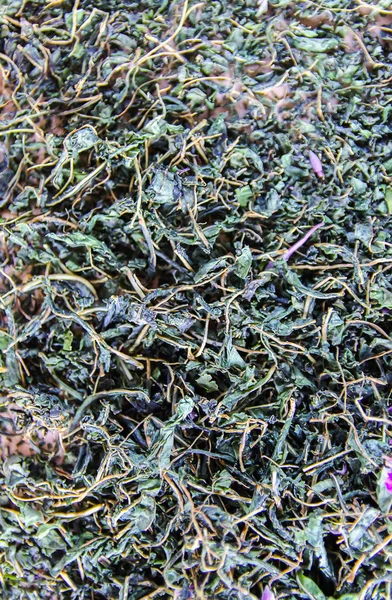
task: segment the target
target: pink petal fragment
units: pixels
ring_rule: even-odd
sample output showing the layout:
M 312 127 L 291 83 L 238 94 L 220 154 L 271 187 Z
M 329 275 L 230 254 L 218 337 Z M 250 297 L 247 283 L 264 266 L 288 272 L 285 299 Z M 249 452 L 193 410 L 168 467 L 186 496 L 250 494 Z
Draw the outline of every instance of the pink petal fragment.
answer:
M 275 600 L 275 596 L 268 586 L 267 585 L 264 589 L 261 599 L 262 600 Z
M 299 240 L 293 245 L 283 254 L 281 258 L 283 258 L 287 262 L 291 256 L 310 238 L 315 231 L 324 225 L 324 222 L 320 222 L 314 226 Z M 271 261 L 267 264 L 267 269 L 269 269 L 273 266 L 273 262 Z
M 321 161 L 317 155 L 312 151 L 310 149 L 309 153 L 309 157 L 311 165 L 314 171 L 319 178 L 323 178 L 324 174 L 322 165 Z
M 315 231 L 324 225 L 324 223 L 320 222 L 313 227 L 299 240 L 293 245 L 283 254 L 282 258 L 287 261 L 293 255 L 312 235 Z
M 389 471 L 387 475 L 387 479 L 385 482 L 386 489 L 390 492 L 392 492 L 392 471 Z

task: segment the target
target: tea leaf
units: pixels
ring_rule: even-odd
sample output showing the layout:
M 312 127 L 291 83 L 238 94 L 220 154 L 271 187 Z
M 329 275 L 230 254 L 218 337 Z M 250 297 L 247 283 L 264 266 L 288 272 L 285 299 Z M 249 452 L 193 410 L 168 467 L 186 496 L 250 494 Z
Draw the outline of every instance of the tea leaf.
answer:
M 326 597 L 320 589 L 313 580 L 307 577 L 300 573 L 297 577 L 299 585 L 305 593 L 307 598 L 314 600 L 326 600 Z

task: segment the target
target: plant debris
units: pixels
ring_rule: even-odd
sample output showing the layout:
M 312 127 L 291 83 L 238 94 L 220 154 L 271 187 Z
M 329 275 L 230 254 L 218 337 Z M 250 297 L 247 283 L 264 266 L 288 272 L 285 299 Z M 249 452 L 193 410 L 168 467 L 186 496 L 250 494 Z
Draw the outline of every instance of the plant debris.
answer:
M 251 0 L 236 2 L 185 0 L 10 0 L 0 5 L 0 455 L 0 580 L 2 598 L 13 600 L 239 599 L 385 600 L 392 598 L 392 473 L 390 396 L 392 379 L 392 278 L 391 5 L 390 1 L 328 0 L 323 1 Z

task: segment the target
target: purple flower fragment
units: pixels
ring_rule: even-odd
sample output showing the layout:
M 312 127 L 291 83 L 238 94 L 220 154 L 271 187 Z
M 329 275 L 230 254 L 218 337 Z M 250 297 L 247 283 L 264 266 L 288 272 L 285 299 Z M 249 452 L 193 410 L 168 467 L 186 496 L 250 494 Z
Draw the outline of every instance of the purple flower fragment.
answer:
M 317 155 L 312 151 L 309 151 L 309 158 L 312 168 L 316 175 L 320 178 L 324 178 L 324 174 L 322 165 L 321 161 Z
M 281 257 L 283 260 L 288 261 L 293 254 L 311 237 L 316 230 L 323 226 L 324 226 L 324 222 L 320 222 L 313 227 L 299 240 L 286 251 Z M 267 269 L 270 269 L 273 265 L 273 261 L 270 261 L 267 266 Z
M 387 473 L 387 478 L 385 481 L 385 486 L 388 491 L 392 493 L 392 470 Z
M 287 261 L 291 256 L 293 254 L 307 241 L 316 230 L 324 225 L 324 223 L 320 222 L 313 227 L 297 242 L 293 245 L 283 254 L 282 258 Z
M 344 475 L 346 474 L 347 470 L 347 465 L 348 464 L 344 463 L 342 468 L 339 470 L 335 470 L 335 474 Z
M 264 589 L 261 599 L 262 600 L 275 600 L 275 596 L 268 586 L 267 585 Z

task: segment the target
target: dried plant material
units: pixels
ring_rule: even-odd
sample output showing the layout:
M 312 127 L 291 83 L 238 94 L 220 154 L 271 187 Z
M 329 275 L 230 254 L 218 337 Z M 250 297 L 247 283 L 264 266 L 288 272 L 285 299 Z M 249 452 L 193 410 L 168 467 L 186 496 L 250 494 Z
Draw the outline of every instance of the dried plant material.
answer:
M 324 176 L 323 167 L 321 161 L 317 155 L 312 151 L 309 152 L 309 157 L 311 165 L 313 170 L 319 178 L 323 178 Z
M 263 591 L 263 593 L 261 599 L 262 600 L 275 600 L 275 596 L 268 586 L 266 586 Z
M 0 596 L 8 600 L 383 600 L 391 597 L 392 420 L 390 402 L 392 379 L 392 273 L 391 12 L 388 2 L 336 0 L 294 2 L 287 0 L 172 0 L 10 0 L 0 5 Z
M 51 429 L 40 420 L 33 422 L 19 430 L 17 425 L 19 418 L 23 413 L 11 405 L 6 411 L 0 412 L 0 421 L 3 425 L 0 431 L 0 456 L 3 460 L 16 455 L 27 457 L 36 455 L 54 458 L 56 463 L 59 464 L 63 461 L 64 455 L 60 434 L 57 430 Z

